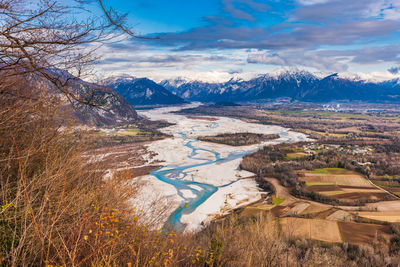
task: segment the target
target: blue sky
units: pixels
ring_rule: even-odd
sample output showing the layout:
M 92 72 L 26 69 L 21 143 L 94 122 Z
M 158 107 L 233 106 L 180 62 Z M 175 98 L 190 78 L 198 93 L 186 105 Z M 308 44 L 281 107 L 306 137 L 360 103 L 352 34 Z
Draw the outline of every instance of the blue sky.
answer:
M 188 78 L 215 81 L 226 80 L 232 77 L 250 78 L 256 75 L 265 73 L 277 68 L 297 68 L 326 73 L 338 72 L 344 75 L 357 75 L 363 78 L 388 79 L 400 76 L 400 0 L 295 0 L 289 1 L 261 0 L 146 0 L 103 0 L 105 4 L 123 13 L 129 13 L 128 23 L 135 33 L 142 36 L 156 36 L 160 39 L 150 40 L 127 38 L 104 47 L 100 50 L 103 58 L 96 67 L 106 75 L 128 74 L 140 77 L 144 76 L 158 80 L 183 76 Z

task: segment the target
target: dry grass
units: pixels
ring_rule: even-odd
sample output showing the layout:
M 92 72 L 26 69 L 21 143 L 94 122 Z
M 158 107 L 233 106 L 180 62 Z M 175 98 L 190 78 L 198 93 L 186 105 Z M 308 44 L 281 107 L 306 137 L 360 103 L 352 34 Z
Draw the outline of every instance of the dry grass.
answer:
M 351 261 L 347 261 L 344 256 L 339 256 L 335 249 L 324 249 L 321 247 L 313 247 L 312 249 L 307 245 L 304 247 L 295 243 L 291 243 L 292 237 L 287 236 L 280 231 L 278 222 L 269 216 L 259 216 L 255 219 L 245 222 L 238 220 L 235 216 L 231 216 L 223 221 L 212 226 L 205 231 L 197 235 L 200 247 L 204 247 L 208 246 L 212 249 L 212 240 L 218 240 L 222 247 L 220 254 L 219 260 L 210 265 L 206 256 L 205 266 L 295 266 L 299 263 L 304 266 L 340 266 L 343 264 L 349 266 L 356 266 Z M 296 227 L 290 227 L 289 232 Z M 199 266 L 203 264 L 202 262 L 195 266 Z M 211 255 L 207 253 L 204 255 Z
M 6 95 L 1 95 L 0 116 L 0 183 L 1 187 L 0 194 L 1 207 L 0 212 L 0 257 L 2 265 L 16 266 L 35 265 L 91 266 L 118 265 L 129 260 L 143 266 L 151 262 L 163 264 L 171 260 L 171 255 L 167 252 L 174 247 L 172 237 L 148 230 L 152 225 L 143 223 L 129 204 L 128 200 L 132 198 L 137 190 L 133 184 L 129 173 L 119 172 L 111 179 L 103 180 L 102 165 L 88 163 L 82 155 L 87 150 L 79 133 L 69 133 L 59 130 L 59 126 L 68 122 L 64 119 L 65 109 L 61 114 L 57 100 L 42 96 L 38 98 L 35 92 L 23 92 L 17 86 L 15 92 L 25 97 L 14 97 Z
M 311 204 L 307 209 L 303 210 L 301 214 L 312 214 L 322 212 L 327 210 L 331 208 L 330 207 L 319 205 Z
M 295 218 L 287 217 L 279 220 L 284 234 L 285 235 L 292 238 L 301 238 L 310 239 L 328 242 L 342 242 L 337 222 L 327 220 L 311 219 Z
M 360 212 L 356 213 L 361 217 L 370 219 L 375 220 L 387 222 L 394 222 L 399 223 L 400 221 L 400 211 L 390 211 L 388 212 Z
M 256 204 L 249 206 L 245 207 L 240 213 L 240 217 L 246 218 L 251 217 L 255 217 L 261 215 L 259 214 L 264 214 L 268 211 L 272 209 L 275 205 L 262 203 L 256 203 Z

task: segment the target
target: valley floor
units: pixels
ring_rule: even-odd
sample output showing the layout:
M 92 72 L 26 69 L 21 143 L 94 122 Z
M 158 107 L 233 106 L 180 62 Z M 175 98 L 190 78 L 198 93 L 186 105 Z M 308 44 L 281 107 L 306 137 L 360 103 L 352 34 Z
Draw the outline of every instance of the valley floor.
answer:
M 160 108 L 140 111 L 140 115 L 154 121 L 165 121 L 170 125 L 159 130 L 169 138 L 155 141 L 128 145 L 114 146 L 111 152 L 103 149 L 94 150 L 93 154 L 105 162 L 104 167 L 109 170 L 109 177 L 121 171 L 130 171 L 138 188 L 138 192 L 132 202 L 147 218 L 157 218 L 156 227 L 165 226 L 187 231 L 197 231 L 212 221 L 240 208 L 240 216 L 249 217 L 259 214 L 270 213 L 279 218 L 282 229 L 295 224 L 300 227 L 295 231 L 290 230 L 294 236 L 331 242 L 351 242 L 363 245 L 373 242 L 377 238 L 360 232 L 357 241 L 344 237 L 349 229 L 358 234 L 356 224 L 360 224 L 362 229 L 375 226 L 364 222 L 379 222 L 376 230 L 388 241 L 390 237 L 389 230 L 384 227 L 379 228 L 382 223 L 396 223 L 400 221 L 400 202 L 395 195 L 376 185 L 358 173 L 341 169 L 322 169 L 311 171 L 297 171 L 305 185 L 303 189 L 317 192 L 328 197 L 342 201 L 356 201 L 355 197 L 370 197 L 372 202 L 359 205 L 342 205 L 326 203 L 300 198 L 293 195 L 290 188 L 281 185 L 279 179 L 263 177 L 265 181 L 271 184 L 275 191 L 267 203 L 263 197 L 266 192 L 259 188 L 254 178 L 256 173 L 241 170 L 239 166 L 244 156 L 253 153 L 262 147 L 290 143 L 297 147 L 285 157 L 284 162 L 295 162 L 331 149 L 337 149 L 337 145 L 327 145 L 309 144 L 314 141 L 302 133 L 297 133 L 281 126 L 267 125 L 244 121 L 236 118 L 219 116 L 188 116 L 175 113 L 185 108 L 196 108 L 199 104 L 191 104 L 183 106 Z M 252 145 L 237 146 L 201 141 L 197 137 L 237 133 L 278 134 L 279 138 Z M 326 228 L 315 226 L 321 231 L 308 234 L 301 230 L 301 224 L 308 229 L 312 224 L 316 224 L 318 220 L 332 225 L 337 233 L 331 241 L 323 239 Z M 355 153 L 363 152 L 372 153 L 373 149 L 369 147 L 357 147 L 346 146 L 343 151 Z M 301 147 L 293 143 L 303 142 Z M 350 225 L 338 222 L 353 222 Z M 109 166 L 110 162 L 114 162 L 114 166 Z
M 164 167 L 143 178 L 147 181 L 141 199 L 151 202 L 156 200 L 168 208 L 164 218 L 168 223 L 177 224 L 189 231 L 201 229 L 202 225 L 209 222 L 214 218 L 231 210 L 248 205 L 260 199 L 262 194 L 254 179 L 249 179 L 255 175 L 250 172 L 238 169 L 243 156 L 256 150 L 260 147 L 271 144 L 277 144 L 287 142 L 308 141 L 306 135 L 290 131 L 283 127 L 250 123 L 235 119 L 223 117 L 199 117 L 191 118 L 184 115 L 170 113 L 184 108 L 198 106 L 192 104 L 187 106 L 162 108 L 150 110 L 140 111 L 140 115 L 144 116 L 151 120 L 164 120 L 175 124 L 159 130 L 173 137 L 162 140 L 152 142 L 147 145 L 147 149 L 152 153 L 157 154 L 151 159 Z M 264 142 L 260 144 L 245 146 L 232 146 L 198 141 L 197 137 L 229 133 L 238 133 L 247 132 L 263 134 L 279 134 L 280 138 Z M 211 186 L 215 192 L 211 192 L 203 186 Z M 160 187 L 160 179 L 164 182 L 164 186 Z M 175 217 L 169 215 L 180 213 Z

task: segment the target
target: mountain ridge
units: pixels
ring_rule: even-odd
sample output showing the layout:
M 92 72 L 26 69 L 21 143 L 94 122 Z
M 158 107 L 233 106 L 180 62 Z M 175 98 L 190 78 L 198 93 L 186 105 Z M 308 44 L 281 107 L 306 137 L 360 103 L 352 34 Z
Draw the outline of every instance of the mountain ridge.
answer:
M 120 94 L 132 105 L 150 105 L 163 104 L 167 105 L 172 104 L 182 104 L 186 102 L 180 97 L 174 94 L 165 88 L 161 85 L 147 78 L 138 78 L 131 76 L 119 76 L 106 79 L 103 84 L 108 86 L 113 89 Z
M 197 81 L 182 82 L 176 83 L 172 80 L 165 80 L 160 83 L 174 94 L 181 97 L 186 100 L 193 101 L 213 102 L 216 101 L 254 101 L 266 99 L 288 98 L 295 100 L 309 102 L 349 101 L 384 102 L 400 102 L 400 79 L 394 79 L 381 82 L 374 82 L 357 78 L 344 77 L 338 73 L 326 75 L 318 75 L 303 70 L 299 71 L 287 70 L 279 72 L 263 74 L 249 80 L 234 79 L 221 83 L 212 83 Z
M 106 86 L 85 81 L 72 75 L 66 71 L 58 69 L 51 69 L 46 72 L 65 86 L 64 90 L 70 93 L 74 98 L 68 97 L 62 92 L 49 80 L 39 75 L 33 74 L 28 74 L 20 77 L 27 88 L 44 88 L 47 93 L 56 97 L 59 101 L 60 106 L 64 110 L 70 110 L 72 115 L 76 119 L 82 124 L 92 126 L 118 126 L 135 123 L 141 119 L 133 107 L 128 101 L 114 90 Z M 88 101 L 90 105 L 83 103 Z

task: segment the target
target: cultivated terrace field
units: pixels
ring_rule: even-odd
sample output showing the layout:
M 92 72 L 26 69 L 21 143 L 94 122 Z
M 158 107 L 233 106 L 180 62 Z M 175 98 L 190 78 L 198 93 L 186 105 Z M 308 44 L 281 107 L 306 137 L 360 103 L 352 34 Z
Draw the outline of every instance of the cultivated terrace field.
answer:
M 183 111 L 197 116 L 202 114 L 234 117 L 253 122 L 279 125 L 308 134 L 313 138 L 313 142 L 267 146 L 252 154 L 245 156 L 241 163 L 241 168 L 257 174 L 256 179 L 260 187 L 271 193 L 271 197 L 238 211 L 242 218 L 254 218 L 263 214 L 268 214 L 276 218 L 281 233 L 288 238 L 299 238 L 334 244 L 352 244 L 368 250 L 380 248 L 383 254 L 392 255 L 400 253 L 400 137 L 400 109 L 395 106 L 386 107 L 386 111 L 380 106 L 371 106 L 367 104 L 360 104 L 354 109 L 349 108 L 337 112 L 322 110 L 322 105 L 299 103 L 290 103 L 290 105 L 280 104 L 254 104 L 235 107 L 215 107 L 211 105 Z
M 367 201 L 382 200 L 387 200 L 391 198 L 388 193 L 372 184 L 362 175 L 356 172 L 341 168 L 325 168 L 323 169 L 317 169 L 310 171 L 298 171 L 299 179 L 300 181 L 306 183 L 303 187 L 305 191 L 312 193 L 313 192 L 344 202 L 349 202 L 363 200 Z
M 231 134 L 221 134 L 214 136 L 204 136 L 197 138 L 201 141 L 211 142 L 229 145 L 234 146 L 242 146 L 256 144 L 266 141 L 280 138 L 281 137 L 277 134 L 266 134 L 246 133 L 235 133 Z

